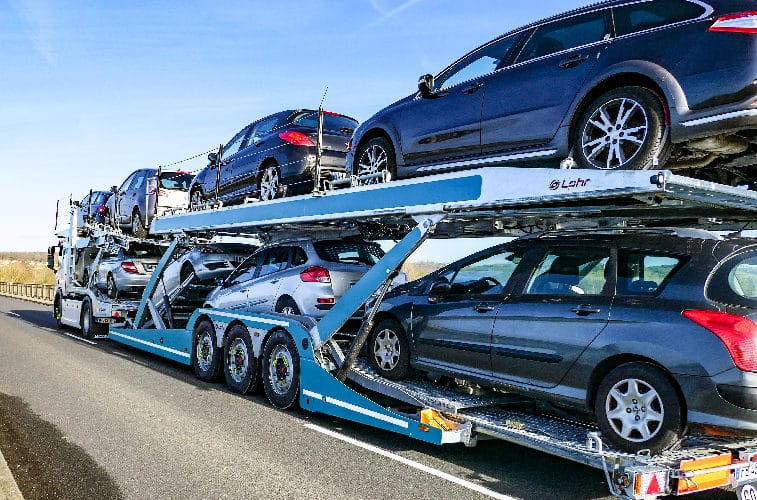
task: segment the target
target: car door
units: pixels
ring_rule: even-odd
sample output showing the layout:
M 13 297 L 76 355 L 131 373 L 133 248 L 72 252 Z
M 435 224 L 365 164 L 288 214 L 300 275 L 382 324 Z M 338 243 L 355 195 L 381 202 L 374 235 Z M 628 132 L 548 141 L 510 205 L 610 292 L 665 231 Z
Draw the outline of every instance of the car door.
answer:
M 459 268 L 454 268 L 437 277 L 424 295 L 420 296 L 413 306 L 412 335 L 418 361 L 458 372 L 487 376 L 491 374 L 490 352 L 493 325 L 508 282 L 520 260 L 519 254 L 500 246 L 462 262 Z
M 499 72 L 486 84 L 481 123 L 482 151 L 487 153 L 548 143 L 556 134 L 581 86 L 592 72 L 608 43 L 610 33 L 609 8 L 563 19 L 538 26 L 533 31 L 512 65 Z
M 238 190 L 234 195 L 239 196 L 251 196 L 258 187 L 258 175 L 263 159 L 273 156 L 271 135 L 279 120 L 279 115 L 261 120 L 252 125 L 248 138 L 239 153 L 233 160 L 235 174 L 239 179 Z
M 247 126 L 237 134 L 224 146 L 223 153 L 220 160 L 220 177 L 218 189 L 219 191 L 219 198 L 226 199 L 233 195 L 239 188 L 241 181 L 238 177 L 237 166 L 234 161 L 249 132 L 250 126 Z M 213 192 L 214 186 L 211 192 Z
M 119 212 L 122 224 L 130 224 L 134 208 L 140 206 L 138 205 L 140 197 L 144 194 L 146 179 L 146 170 L 141 170 L 136 172 L 131 183 L 127 189 L 119 199 Z
M 122 184 L 117 190 L 114 196 L 114 207 L 115 217 L 118 224 L 127 224 L 131 216 L 130 211 L 126 214 L 123 213 L 121 202 L 127 194 L 129 187 L 132 183 L 139 172 L 138 171 L 131 174 Z
M 260 264 L 257 276 L 247 289 L 247 307 L 251 310 L 263 312 L 273 312 L 277 298 L 277 293 L 280 286 L 281 278 L 279 272 L 287 268 L 289 253 L 289 247 L 273 247 L 266 250 L 265 251 Z
M 612 295 L 612 262 L 610 246 L 551 246 L 539 257 L 522 293 L 513 294 L 500 306 L 494 326 L 491 353 L 494 376 L 508 381 L 545 387 L 552 387 L 558 384 L 568 370 L 592 341 L 608 324 Z
M 517 40 L 517 36 L 510 36 L 490 43 L 469 54 L 446 70 L 436 79 L 433 91 L 426 97 L 419 95 L 402 110 L 401 118 L 396 125 L 398 130 L 404 164 L 410 165 L 480 154 L 480 134 L 481 113 L 486 76 L 496 70 Z M 427 170 L 420 166 L 419 171 Z
M 233 271 L 225 281 L 213 299 L 213 303 L 214 307 L 230 309 L 237 309 L 246 308 L 248 304 L 247 292 L 249 288 L 253 283 L 254 279 L 263 256 L 263 252 L 257 252 L 249 257 Z

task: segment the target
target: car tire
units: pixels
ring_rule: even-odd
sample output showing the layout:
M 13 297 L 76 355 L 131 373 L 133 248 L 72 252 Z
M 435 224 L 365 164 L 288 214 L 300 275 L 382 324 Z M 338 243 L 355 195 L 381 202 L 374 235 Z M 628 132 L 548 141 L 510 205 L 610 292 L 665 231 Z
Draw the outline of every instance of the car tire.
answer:
M 611 90 L 601 95 L 591 102 L 579 115 L 571 129 L 571 141 L 574 153 L 574 158 L 580 168 L 611 170 L 620 169 L 643 170 L 657 167 L 654 161 L 657 157 L 661 166 L 670 154 L 670 138 L 665 135 L 666 122 L 663 104 L 656 94 L 646 88 L 629 86 Z
M 388 180 L 392 180 L 397 178 L 397 174 L 396 159 L 394 155 L 394 149 L 390 141 L 384 137 L 379 136 L 371 139 L 364 143 L 360 148 L 355 158 L 353 168 L 353 174 L 359 177 L 366 175 L 375 174 L 383 172 L 387 172 Z M 375 178 L 364 181 L 364 184 L 374 184 L 382 182 L 382 179 Z
M 236 324 L 230 329 L 224 351 L 224 374 L 227 386 L 234 392 L 241 394 L 256 393 L 260 391 L 261 385 L 261 378 L 259 360 L 254 355 L 253 344 L 247 328 L 240 324 Z
M 62 298 L 60 294 L 56 294 L 54 299 L 53 308 L 53 312 L 56 323 L 56 328 L 60 330 L 63 326 L 62 321 Z
M 214 382 L 219 379 L 221 364 L 221 349 L 218 348 L 215 341 L 215 329 L 213 324 L 210 320 L 204 319 L 197 323 L 193 331 L 192 342 L 191 363 L 196 376 L 201 380 L 207 382 Z
M 650 364 L 634 362 L 620 365 L 607 374 L 598 387 L 595 403 L 595 412 L 598 423 L 604 437 L 624 452 L 633 453 L 646 449 L 655 454 L 670 447 L 680 439 L 684 431 L 685 424 L 682 419 L 682 406 L 678 395 L 670 379 L 658 368 Z
M 283 410 L 295 407 L 298 402 L 300 382 L 300 363 L 299 354 L 294 341 L 288 333 L 282 330 L 276 330 L 268 338 L 263 349 L 262 382 L 266 397 L 273 406 Z
M 301 314 L 297 305 L 294 300 L 290 297 L 281 297 L 276 304 L 275 311 L 282 314 L 291 315 L 299 315 Z
M 180 283 L 184 283 L 188 277 L 194 274 L 194 279 L 191 281 L 196 281 L 197 277 L 196 278 L 196 273 L 192 265 L 186 262 L 182 267 L 180 271 L 180 275 L 179 279 Z
M 138 238 L 145 238 L 147 235 L 147 231 L 143 223 L 139 210 L 135 209 L 132 215 L 132 219 L 131 224 L 132 235 Z
M 409 344 L 406 332 L 398 322 L 392 319 L 384 319 L 377 323 L 370 334 L 368 346 L 368 351 L 370 362 L 380 375 L 389 379 L 396 380 L 405 379 L 411 374 Z
M 109 298 L 114 299 L 118 299 L 119 291 L 115 282 L 115 280 L 112 274 L 108 274 L 106 282 L 106 291 Z
M 278 166 L 274 163 L 267 163 L 260 172 L 259 181 L 259 196 L 261 201 L 268 201 L 280 197 L 281 193 L 281 175 Z
M 82 308 L 80 320 L 80 325 L 83 336 L 87 339 L 91 339 L 96 336 L 103 335 L 106 333 L 106 329 L 103 325 L 96 323 L 92 311 L 92 307 L 89 300 L 84 300 L 82 304 Z

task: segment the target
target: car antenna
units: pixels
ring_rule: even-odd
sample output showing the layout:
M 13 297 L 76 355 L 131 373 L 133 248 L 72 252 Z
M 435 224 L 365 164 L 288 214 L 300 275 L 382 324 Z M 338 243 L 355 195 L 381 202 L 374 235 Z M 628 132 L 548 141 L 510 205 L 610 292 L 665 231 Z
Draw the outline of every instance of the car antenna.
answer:
M 325 190 L 321 187 L 321 164 L 322 150 L 323 128 L 323 105 L 328 92 L 328 86 L 326 86 L 318 110 L 317 142 L 316 147 L 316 156 L 314 176 L 314 184 L 313 195 L 318 196 L 323 195 Z

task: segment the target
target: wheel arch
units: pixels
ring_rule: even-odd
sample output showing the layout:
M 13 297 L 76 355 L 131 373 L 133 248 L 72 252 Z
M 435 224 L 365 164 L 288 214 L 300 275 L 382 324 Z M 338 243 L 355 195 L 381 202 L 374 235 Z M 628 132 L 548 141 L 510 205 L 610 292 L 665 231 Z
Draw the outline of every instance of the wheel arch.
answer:
M 352 166 L 350 166 L 352 172 L 354 172 L 354 163 L 358 161 L 358 152 L 366 142 L 378 137 L 382 137 L 388 141 L 393 151 L 392 151 L 395 158 L 395 165 L 399 166 L 403 164 L 401 154 L 399 154 L 401 147 L 399 139 L 396 135 L 391 133 L 385 127 L 374 126 L 363 134 L 360 138 L 357 144 L 352 146 L 355 152 Z
M 650 365 L 660 370 L 663 375 L 667 378 L 678 397 L 681 407 L 681 416 L 684 423 L 687 419 L 687 407 L 685 398 L 682 389 L 670 371 L 658 362 L 650 358 L 638 354 L 623 353 L 606 359 L 597 364 L 590 376 L 587 392 L 586 405 L 589 410 L 593 411 L 595 401 L 600 383 L 612 370 L 624 364 L 633 363 L 641 363 Z

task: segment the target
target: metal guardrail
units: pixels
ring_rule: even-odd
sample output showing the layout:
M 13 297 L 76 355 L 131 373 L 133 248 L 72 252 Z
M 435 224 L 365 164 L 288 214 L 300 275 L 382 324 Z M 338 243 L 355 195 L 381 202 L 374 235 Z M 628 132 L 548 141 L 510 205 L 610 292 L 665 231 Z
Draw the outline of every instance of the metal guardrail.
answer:
M 54 298 L 55 285 L 51 284 L 36 284 L 22 283 L 0 282 L 0 295 L 15 297 L 19 298 L 52 303 Z

